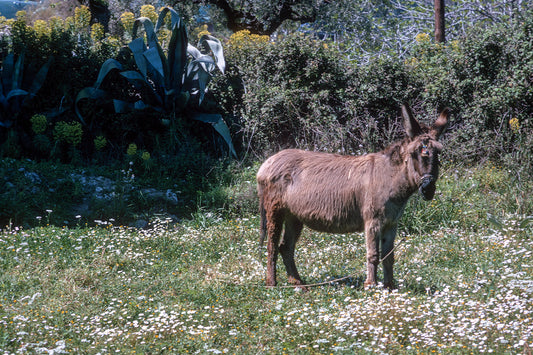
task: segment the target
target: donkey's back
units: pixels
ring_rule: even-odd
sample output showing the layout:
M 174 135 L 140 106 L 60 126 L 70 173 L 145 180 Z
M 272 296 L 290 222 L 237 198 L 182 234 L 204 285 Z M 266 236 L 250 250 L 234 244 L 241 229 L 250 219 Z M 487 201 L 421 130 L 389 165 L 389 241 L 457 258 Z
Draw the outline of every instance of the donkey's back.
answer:
M 272 209 L 277 210 L 280 218 L 289 215 L 293 216 L 312 229 L 324 232 L 339 233 L 362 231 L 364 227 L 363 222 L 363 214 L 367 200 L 372 199 L 373 192 L 381 189 L 372 189 L 372 185 L 377 180 L 373 172 L 380 159 L 379 154 L 370 154 L 365 156 L 357 157 L 306 151 L 293 149 L 287 149 L 272 156 L 262 165 L 257 174 L 258 190 L 261 203 L 267 210 Z

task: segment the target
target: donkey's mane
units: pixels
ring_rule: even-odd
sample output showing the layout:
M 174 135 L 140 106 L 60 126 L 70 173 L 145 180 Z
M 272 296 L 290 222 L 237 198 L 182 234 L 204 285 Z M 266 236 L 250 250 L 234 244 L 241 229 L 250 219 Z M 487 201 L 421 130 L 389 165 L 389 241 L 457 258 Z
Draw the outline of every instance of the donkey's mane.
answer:
M 403 161 L 402 155 L 401 153 L 402 149 L 401 149 L 404 144 L 407 144 L 409 138 L 405 138 L 401 141 L 396 142 L 385 148 L 382 152 L 382 153 L 390 158 L 391 162 L 395 165 L 400 165 Z

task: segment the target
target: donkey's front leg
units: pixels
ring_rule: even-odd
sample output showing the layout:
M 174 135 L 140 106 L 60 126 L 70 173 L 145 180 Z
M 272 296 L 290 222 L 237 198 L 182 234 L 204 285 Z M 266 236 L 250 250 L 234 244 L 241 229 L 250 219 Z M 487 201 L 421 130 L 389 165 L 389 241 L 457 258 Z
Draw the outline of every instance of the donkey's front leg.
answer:
M 393 251 L 394 247 L 394 241 L 396 236 L 397 230 L 397 225 L 395 224 L 386 229 L 383 234 L 381 249 L 382 250 L 381 255 L 382 263 L 383 261 L 384 287 L 390 289 L 394 289 L 393 275 L 394 253 Z
M 375 220 L 371 220 L 366 223 L 365 228 L 366 245 L 367 267 L 367 277 L 364 283 L 364 288 L 366 289 L 376 285 L 377 275 L 377 270 L 379 262 L 379 246 L 381 230 L 381 225 L 379 221 Z

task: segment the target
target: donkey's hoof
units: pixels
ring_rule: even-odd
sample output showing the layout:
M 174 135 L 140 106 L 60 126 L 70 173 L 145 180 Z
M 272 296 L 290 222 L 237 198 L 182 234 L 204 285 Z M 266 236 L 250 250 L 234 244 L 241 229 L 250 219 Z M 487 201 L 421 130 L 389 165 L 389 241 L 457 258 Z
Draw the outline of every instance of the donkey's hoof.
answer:
M 288 282 L 293 285 L 294 285 L 296 290 L 304 292 L 308 292 L 309 290 L 310 289 L 305 286 L 305 282 L 303 280 L 294 278 L 295 277 L 289 276 L 288 278 Z
M 395 282 L 388 282 L 384 284 L 384 288 L 389 290 L 390 291 L 395 290 L 397 288 L 395 284 L 393 283 Z
M 269 280 L 267 279 L 266 283 L 266 287 L 275 287 L 276 285 L 276 281 Z
M 309 288 L 303 285 L 295 285 L 295 291 L 299 292 L 303 292 L 304 293 L 311 291 L 310 290 Z
M 374 282 L 365 281 L 363 285 L 364 285 L 364 290 L 368 290 L 372 289 L 376 287 L 376 283 Z

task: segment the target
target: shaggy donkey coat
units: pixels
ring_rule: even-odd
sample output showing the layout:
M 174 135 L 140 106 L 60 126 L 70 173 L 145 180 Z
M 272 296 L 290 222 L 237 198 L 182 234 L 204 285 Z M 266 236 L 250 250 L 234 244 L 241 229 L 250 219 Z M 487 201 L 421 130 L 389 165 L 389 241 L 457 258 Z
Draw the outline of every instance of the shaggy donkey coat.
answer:
M 438 177 L 438 154 L 443 147 L 437 140 L 448 122 L 449 109 L 445 109 L 431 127 L 418 123 L 407 105 L 402 105 L 404 126 L 407 136 L 404 140 L 393 144 L 381 152 L 354 157 L 292 149 L 283 150 L 272 156 L 263 163 L 257 174 L 261 219 L 261 242 L 268 236 L 267 250 L 268 254 L 266 285 L 276 286 L 276 263 L 279 251 L 282 256 L 290 283 L 305 288 L 294 261 L 295 246 L 304 225 L 321 232 L 337 233 L 366 232 L 367 276 L 364 287 L 375 285 L 381 244 L 381 258 L 387 256 L 383 261 L 385 287 L 393 288 L 393 269 L 394 257 L 392 252 L 399 219 L 409 198 L 417 189 L 427 201 L 432 199 L 435 192 L 435 183 Z M 284 224 L 284 235 L 280 239 Z

